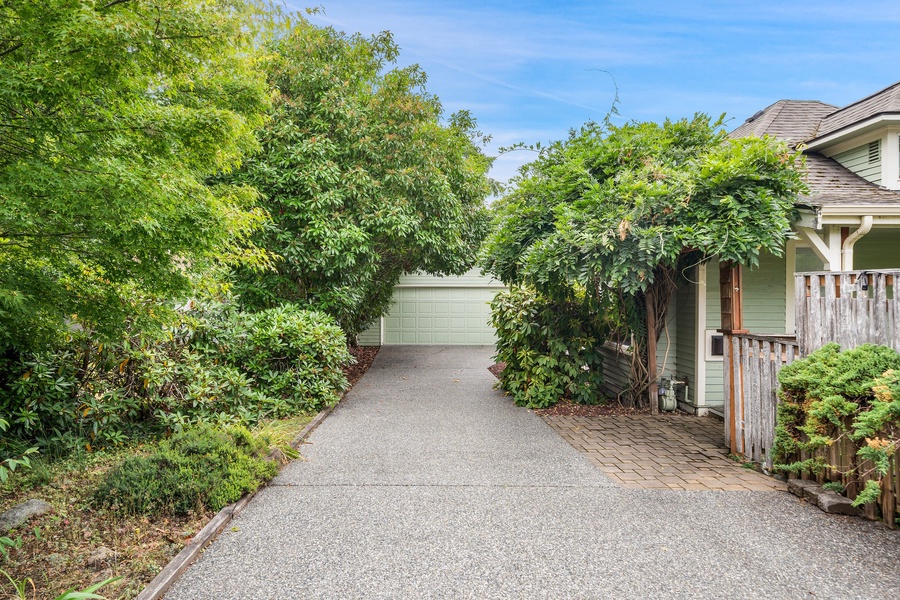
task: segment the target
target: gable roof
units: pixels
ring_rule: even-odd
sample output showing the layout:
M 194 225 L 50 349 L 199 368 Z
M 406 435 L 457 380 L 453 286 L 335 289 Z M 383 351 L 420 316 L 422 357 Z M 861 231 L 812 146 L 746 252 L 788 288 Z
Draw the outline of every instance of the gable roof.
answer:
M 821 119 L 818 131 L 815 137 L 823 136 L 843 128 L 863 121 L 878 115 L 889 114 L 900 114 L 900 81 L 869 96 L 837 110 Z
M 900 113 L 900 81 L 861 100 L 842 108 L 816 101 L 780 100 L 752 116 L 728 135 L 733 138 L 771 136 L 787 142 L 793 147 L 881 114 Z M 836 161 L 821 154 L 807 150 L 805 154 L 806 161 L 804 179 L 809 188 L 809 193 L 801 199 L 803 204 L 816 207 L 839 206 L 900 206 L 900 192 L 888 189 L 872 183 L 849 170 Z
M 815 136 L 821 120 L 828 115 L 834 112 L 838 107 L 817 101 L 780 100 L 755 114 L 730 133 L 730 137 L 736 138 L 745 137 L 760 137 L 767 135 L 786 141 L 792 146 Z

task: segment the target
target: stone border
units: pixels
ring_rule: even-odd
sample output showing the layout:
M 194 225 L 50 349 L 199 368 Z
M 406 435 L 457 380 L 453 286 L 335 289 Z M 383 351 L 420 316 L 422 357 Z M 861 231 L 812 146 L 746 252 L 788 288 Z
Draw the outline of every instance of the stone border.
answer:
M 225 507 L 219 511 L 163 569 L 144 589 L 135 600 L 159 600 L 183 573 L 200 555 L 205 549 L 246 506 L 255 495 L 255 491 L 245 495 L 235 503 Z M 290 443 L 292 448 L 298 449 L 305 440 L 333 410 L 333 406 L 323 410 L 312 419 Z
M 788 491 L 827 513 L 851 516 L 861 516 L 862 512 L 858 507 L 854 507 L 850 499 L 826 489 L 816 481 L 792 478 L 787 480 Z

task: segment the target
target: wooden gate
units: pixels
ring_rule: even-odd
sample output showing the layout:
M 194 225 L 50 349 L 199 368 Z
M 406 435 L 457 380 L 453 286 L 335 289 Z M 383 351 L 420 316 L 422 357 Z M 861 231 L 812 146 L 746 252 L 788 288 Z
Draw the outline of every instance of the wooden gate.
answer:
M 800 356 L 800 347 L 792 336 L 779 335 L 726 333 L 724 355 L 726 399 L 725 406 L 726 442 L 733 453 L 763 465 L 767 471 L 772 467 L 771 449 L 774 438 L 776 420 L 778 380 L 776 375 L 783 365 L 791 363 Z

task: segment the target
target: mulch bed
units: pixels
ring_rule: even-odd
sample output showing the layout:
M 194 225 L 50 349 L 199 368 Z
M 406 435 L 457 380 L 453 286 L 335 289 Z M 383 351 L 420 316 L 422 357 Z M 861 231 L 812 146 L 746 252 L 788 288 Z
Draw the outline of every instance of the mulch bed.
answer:
M 645 414 L 650 414 L 649 406 L 638 409 L 623 406 L 613 402 L 609 404 L 589 405 L 577 404 L 568 399 L 563 398 L 556 405 L 543 409 L 532 409 L 535 414 L 546 416 L 576 416 L 587 417 L 610 416 L 621 416 Z M 487 368 L 497 379 L 505 367 L 506 363 L 498 362 Z
M 349 351 L 356 359 L 356 363 L 344 368 L 344 372 L 351 386 L 355 384 L 365 373 L 369 368 L 373 362 L 379 350 L 379 347 L 363 346 L 350 346 Z

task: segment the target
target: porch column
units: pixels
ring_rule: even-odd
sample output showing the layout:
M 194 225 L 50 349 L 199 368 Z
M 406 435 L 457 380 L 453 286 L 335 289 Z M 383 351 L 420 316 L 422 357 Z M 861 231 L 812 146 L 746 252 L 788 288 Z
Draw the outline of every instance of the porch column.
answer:
M 717 330 L 724 335 L 724 357 L 723 366 L 725 381 L 725 431 L 726 441 L 732 454 L 743 453 L 743 440 L 737 440 L 737 419 L 744 420 L 741 392 L 743 385 L 741 369 L 736 368 L 732 334 L 748 333 L 743 327 L 742 300 L 742 274 L 741 265 L 729 261 L 720 263 L 721 328 Z

